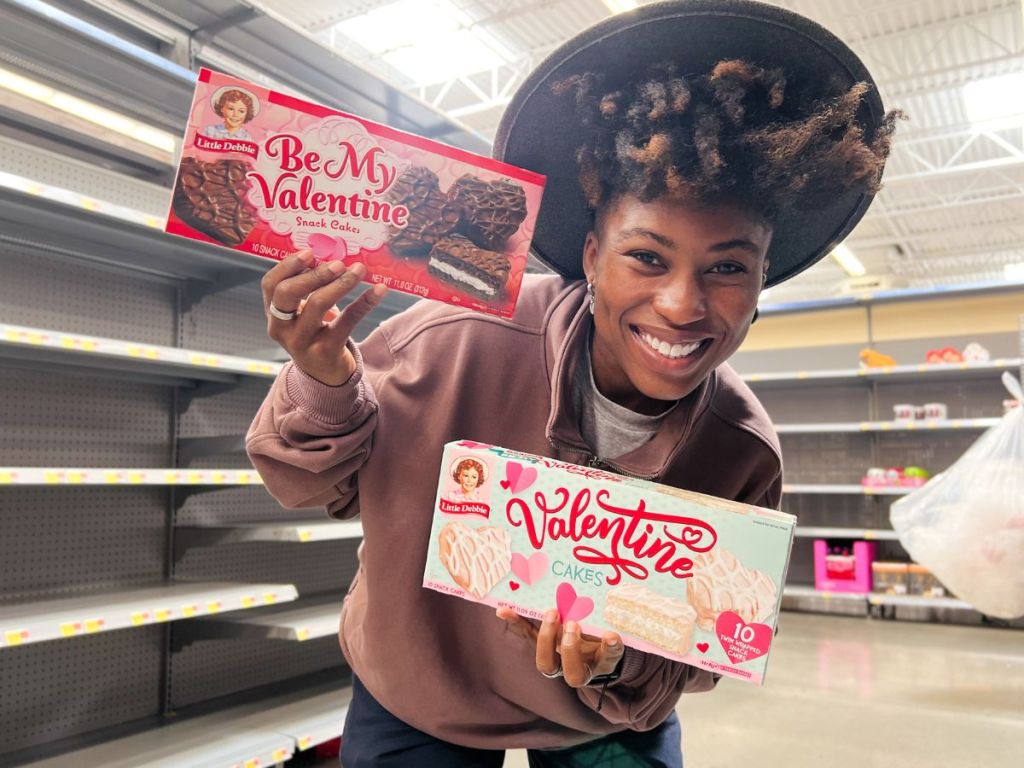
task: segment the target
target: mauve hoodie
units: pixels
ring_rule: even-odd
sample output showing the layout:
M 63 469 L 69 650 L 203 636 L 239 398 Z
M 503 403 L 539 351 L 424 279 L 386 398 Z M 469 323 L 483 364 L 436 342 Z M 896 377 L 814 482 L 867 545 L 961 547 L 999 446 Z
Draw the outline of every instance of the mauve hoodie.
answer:
M 648 730 L 669 716 L 681 693 L 712 690 L 717 679 L 706 671 L 627 649 L 620 680 L 608 686 L 598 713 L 599 688 L 572 689 L 560 679 L 544 679 L 535 668 L 533 645 L 508 630 L 491 608 L 421 587 L 444 443 L 465 438 L 584 465 L 594 460 L 579 433 L 571 391 L 575 363 L 592 327 L 583 283 L 527 275 L 513 319 L 501 319 L 433 302 L 422 302 L 383 323 L 360 345 L 350 343 L 359 367 L 348 383 L 327 387 L 288 363 L 275 382 L 247 435 L 247 450 L 271 494 L 287 509 L 322 505 L 337 519 L 360 515 L 364 532 L 359 569 L 342 609 L 340 640 L 347 661 L 375 699 L 402 721 L 439 739 L 476 748 L 559 748 L 625 729 Z M 731 368 L 725 364 L 664 421 L 658 433 L 646 444 L 613 462 L 600 457 L 605 468 L 728 499 L 777 508 L 781 495 L 781 460 L 777 436 L 765 411 Z

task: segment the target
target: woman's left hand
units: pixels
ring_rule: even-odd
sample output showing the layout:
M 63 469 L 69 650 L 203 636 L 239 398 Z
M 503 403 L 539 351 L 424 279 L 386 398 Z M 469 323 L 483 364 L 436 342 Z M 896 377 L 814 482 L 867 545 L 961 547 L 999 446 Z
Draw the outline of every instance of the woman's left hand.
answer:
M 536 667 L 539 672 L 549 676 L 561 671 L 566 684 L 574 688 L 586 686 L 592 678 L 613 673 L 624 653 L 624 647 L 618 634 L 608 631 L 601 639 L 581 634 L 578 623 L 569 620 L 563 627 L 557 610 L 551 609 L 546 612 L 539 628 L 516 613 L 513 609 L 502 607 L 497 610 L 497 616 L 506 622 L 511 631 L 536 645 Z

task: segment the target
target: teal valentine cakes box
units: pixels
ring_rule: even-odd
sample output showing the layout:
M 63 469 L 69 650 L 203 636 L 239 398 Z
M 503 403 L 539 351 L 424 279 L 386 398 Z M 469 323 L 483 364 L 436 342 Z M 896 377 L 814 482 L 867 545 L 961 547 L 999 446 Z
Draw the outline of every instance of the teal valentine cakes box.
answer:
M 796 521 L 792 515 L 471 441 L 458 441 L 445 445 L 423 586 L 492 607 L 506 606 L 531 619 L 540 619 L 548 608 L 557 607 L 562 621 L 578 621 L 583 633 L 598 636 L 609 630 L 620 633 L 626 646 L 763 686 L 778 616 Z

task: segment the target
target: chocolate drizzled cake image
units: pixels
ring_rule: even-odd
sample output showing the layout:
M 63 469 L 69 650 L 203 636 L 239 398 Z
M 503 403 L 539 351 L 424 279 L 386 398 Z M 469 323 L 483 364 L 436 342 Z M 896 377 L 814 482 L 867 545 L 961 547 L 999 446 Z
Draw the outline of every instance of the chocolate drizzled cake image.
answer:
M 421 166 L 414 166 L 401 173 L 388 192 L 387 199 L 396 204 L 409 208 L 408 222 L 405 228 L 391 227 L 389 245 L 393 254 L 404 257 L 426 257 L 438 240 L 455 230 L 460 220 L 462 210 L 441 191 L 437 175 L 429 169 Z
M 228 246 L 237 246 L 244 242 L 256 224 L 255 211 L 246 198 L 248 187 L 247 174 L 251 168 L 248 162 L 235 159 L 227 159 L 205 162 L 192 157 L 184 157 L 181 164 L 172 200 L 173 210 L 182 222 L 196 230 Z
M 489 182 L 467 174 L 456 180 L 446 193 L 441 191 L 438 176 L 426 167 L 414 166 L 402 172 L 388 193 L 388 199 L 410 209 L 408 224 L 405 228 L 393 227 L 390 232 L 389 246 L 395 255 L 414 258 L 429 257 L 428 272 L 439 280 L 482 299 L 493 300 L 503 297 L 511 266 L 510 260 L 503 252 L 509 240 L 525 219 L 527 213 L 525 192 L 521 186 L 505 179 Z
M 428 273 L 472 295 L 488 300 L 493 300 L 502 294 L 511 270 L 511 262 L 505 254 L 481 248 L 462 235 L 455 234 L 438 241 L 431 250 Z

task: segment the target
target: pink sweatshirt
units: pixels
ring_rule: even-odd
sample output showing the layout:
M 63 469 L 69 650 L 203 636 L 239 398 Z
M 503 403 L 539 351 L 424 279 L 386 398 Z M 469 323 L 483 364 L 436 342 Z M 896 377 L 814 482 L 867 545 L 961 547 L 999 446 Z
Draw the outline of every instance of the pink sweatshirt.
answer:
M 599 688 L 572 689 L 560 679 L 544 679 L 535 668 L 533 646 L 507 630 L 491 608 L 421 588 L 443 444 L 467 438 L 578 464 L 593 459 L 579 433 L 571 392 L 575 362 L 592 326 L 583 283 L 527 276 L 512 321 L 425 301 L 381 324 L 357 349 L 358 371 L 341 387 L 324 386 L 289 363 L 282 371 L 250 428 L 246 449 L 269 490 L 285 508 L 324 505 L 335 518 L 360 516 L 364 531 L 359 570 L 343 606 L 340 640 L 347 662 L 377 700 L 399 719 L 442 740 L 477 748 L 550 748 L 571 745 L 625 729 L 650 730 L 669 716 L 681 693 L 711 690 L 716 680 L 706 671 L 627 649 L 620 680 L 609 685 L 598 713 Z M 731 368 L 724 366 L 666 418 L 655 438 L 606 467 L 686 489 L 775 508 L 781 497 L 781 460 L 777 437 L 765 411 Z

